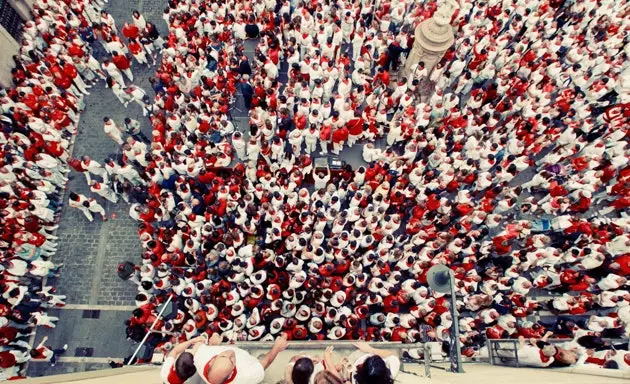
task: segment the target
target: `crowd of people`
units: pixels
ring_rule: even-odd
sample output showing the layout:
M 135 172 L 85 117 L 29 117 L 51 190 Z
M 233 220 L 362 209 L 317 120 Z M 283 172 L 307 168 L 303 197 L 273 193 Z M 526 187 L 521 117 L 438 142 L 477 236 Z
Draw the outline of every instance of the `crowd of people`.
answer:
M 629 13 L 626 1 L 512 0 L 424 2 L 400 1 L 169 1 L 163 15 L 170 32 L 165 38 L 136 11 L 120 31 L 99 2 L 39 0 L 14 69 L 15 88 L 2 92 L 3 156 L 0 171 L 4 291 L 8 326 L 42 324 L 41 276 L 54 275 L 58 268 L 47 259 L 55 252 L 54 225 L 69 167 L 85 174 L 91 192 L 103 199 L 129 202 L 144 251 L 139 265 L 121 264 L 120 275 L 137 283 L 136 309 L 127 323 L 127 336 L 139 341 L 156 319 L 158 305 L 171 297 L 179 309 L 176 317 L 159 321 L 150 345 L 164 349 L 205 334 L 219 334 L 224 341 L 291 339 L 438 341 L 446 346 L 457 336 L 467 357 L 482 353 L 485 338 L 520 338 L 530 366 L 557 366 L 580 363 L 629 369 L 628 341 L 610 352 L 611 339 L 627 339 L 630 331 L 630 273 L 628 131 L 630 116 Z M 125 106 L 132 101 L 139 103 L 148 120 L 116 122 L 104 115 L 104 132 L 121 147 L 121 155 L 98 162 L 86 156 L 71 158 L 68 151 L 88 87 L 101 78 Z M 456 41 L 434 68 L 406 61 L 417 25 L 434 15 L 452 22 Z M 435 264 L 448 265 L 455 273 L 460 335 L 452 335 L 449 299 L 427 288 L 426 273 Z M 316 165 L 315 158 L 361 144 L 364 166 L 334 170 Z M 70 192 L 68 204 L 92 220 L 94 212 L 107 217 L 97 198 Z M 151 81 L 155 97 L 133 84 L 133 65 L 158 65 Z M 249 115 L 249 127 L 235 127 L 231 110 L 242 96 Z M 99 41 L 109 56 L 101 64 L 92 56 L 89 44 Z M 27 348 L 11 341 L 3 347 L 19 361 Z M 253 58 L 245 50 L 244 39 L 257 41 Z M 64 302 L 48 288 L 45 301 Z M 567 343 L 546 345 L 548 339 L 567 338 Z M 551 323 L 538 318 L 547 312 L 554 316 Z M 150 123 L 151 141 L 141 130 Z
M 67 347 L 56 349 L 45 345 L 44 340 L 35 345 L 31 341 L 36 326 L 54 328 L 58 319 L 46 313 L 47 309 L 64 306 L 66 297 L 56 293 L 55 288 L 45 283 L 47 279 L 57 277 L 62 266 L 51 261 L 57 249 L 57 238 L 55 231 L 63 203 L 61 199 L 68 180 L 70 153 L 81 111 L 84 107 L 83 98 L 97 79 L 89 75 L 94 71 L 100 73 L 99 64 L 92 55 L 89 36 L 92 24 L 99 24 L 108 14 L 102 11 L 105 1 L 56 1 L 38 0 L 33 3 L 32 20 L 25 23 L 18 54 L 13 57 L 15 66 L 12 72 L 14 87 L 0 90 L 1 129 L 0 136 L 0 291 L 0 379 L 25 377 L 24 363 L 31 359 L 47 360 L 54 364 L 56 354 L 63 353 Z
M 628 369 L 626 353 L 610 354 L 610 339 L 626 339 L 630 329 L 628 189 L 627 147 L 629 92 L 627 12 L 610 2 L 550 2 L 544 1 L 462 2 L 450 18 L 457 32 L 455 43 L 430 73 L 421 61 L 391 82 L 392 73 L 404 65 L 416 25 L 435 14 L 438 4 L 402 2 L 206 2 L 171 1 L 164 13 L 170 32 L 153 86 L 156 92 L 151 115 L 153 141 L 143 160 L 131 210 L 145 251 L 132 279 L 138 284 L 137 309 L 128 323 L 128 333 L 137 339 L 155 319 L 155 306 L 173 295 L 180 308 L 178 317 L 158 323 L 158 329 L 180 332 L 182 339 L 191 339 L 200 333 L 220 333 L 225 340 L 272 340 L 283 331 L 292 339 L 347 339 L 451 342 L 448 298 L 426 288 L 426 271 L 438 262 L 452 268 L 456 276 L 463 352 L 467 357 L 479 353 L 485 338 L 542 337 L 548 330 L 573 342 L 544 349 L 554 354 L 528 363 L 535 366 L 564 365 L 586 362 Z M 337 172 L 314 167 L 317 154 L 337 153 L 361 142 L 366 165 Z M 249 130 L 234 130 L 229 110 L 239 89 L 249 113 Z M 549 323 L 535 320 L 543 311 L 576 316 Z M 258 38 L 253 60 L 245 57 L 242 39 Z M 172 338 L 156 338 L 157 347 L 171 346 Z M 421 90 L 428 82 L 435 91 L 426 99 Z M 548 292 L 542 299 L 531 296 L 535 291 Z M 384 149 L 374 140 L 387 139 Z

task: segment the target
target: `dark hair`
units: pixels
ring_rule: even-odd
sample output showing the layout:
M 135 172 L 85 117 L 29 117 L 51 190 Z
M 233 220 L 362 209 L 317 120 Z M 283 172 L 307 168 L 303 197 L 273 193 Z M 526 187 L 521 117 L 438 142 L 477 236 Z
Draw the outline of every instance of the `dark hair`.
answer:
M 309 358 L 305 357 L 297 360 L 294 365 L 291 376 L 291 378 L 294 384 L 308 384 L 311 376 L 314 370 L 314 366 L 312 360 Z
M 362 365 L 358 367 L 354 378 L 357 384 L 393 384 L 394 380 L 391 376 L 391 373 L 384 360 L 380 356 L 374 355 L 367 358 Z
M 179 355 L 175 363 L 175 371 L 178 377 L 184 381 L 191 377 L 196 373 L 196 369 L 194 363 L 193 355 L 189 352 L 184 352 Z
M 619 364 L 614 360 L 609 360 L 605 362 L 602 367 L 604 368 L 611 369 L 620 369 L 619 366 Z

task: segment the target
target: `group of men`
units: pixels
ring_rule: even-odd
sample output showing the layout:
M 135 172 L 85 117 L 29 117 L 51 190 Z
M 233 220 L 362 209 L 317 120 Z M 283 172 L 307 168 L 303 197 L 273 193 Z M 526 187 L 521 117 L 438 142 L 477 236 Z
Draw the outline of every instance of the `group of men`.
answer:
M 145 191 L 131 207 L 131 216 L 141 221 L 139 233 L 145 252 L 133 278 L 138 285 L 137 309 L 128 323 L 129 334 L 138 337 L 155 319 L 155 307 L 173 293 L 178 299 L 180 315 L 158 325 L 189 340 L 200 333 L 220 333 L 225 340 L 272 340 L 283 331 L 292 339 L 349 339 L 451 342 L 448 299 L 426 288 L 426 271 L 438 262 L 450 266 L 456 274 L 463 353 L 478 354 L 485 338 L 541 337 L 550 329 L 554 337 L 574 340 L 527 364 L 538 366 L 590 363 L 627 368 L 625 353 L 609 354 L 610 339 L 627 339 L 630 321 L 629 271 L 627 130 L 630 117 L 625 13 L 612 3 L 524 1 L 463 2 L 451 17 L 457 40 L 429 74 L 423 63 L 413 64 L 408 78 L 399 73 L 394 83 L 390 71 L 403 66 L 415 26 L 435 13 L 436 3 L 350 1 L 334 3 L 245 2 L 199 3 L 172 0 L 164 14 L 171 30 L 154 86 L 153 140 L 140 187 Z M 315 167 L 316 151 L 337 153 L 360 142 L 367 165 L 336 173 Z M 229 114 L 236 90 L 241 90 L 251 119 L 248 132 L 235 130 Z M 239 38 L 254 37 L 241 31 L 253 22 L 260 30 L 254 60 L 246 58 Z M 572 315 L 550 322 L 538 321 L 540 316 Z M 421 89 L 428 81 L 436 90 L 427 97 Z M 168 349 L 173 340 L 166 336 L 155 343 Z M 385 149 L 373 141 L 385 137 Z M 393 20 L 400 7 L 405 18 Z
M 457 39 L 434 68 L 404 63 L 418 25 L 436 13 L 437 2 L 387 1 L 206 1 L 170 0 L 164 14 L 170 34 L 163 42 L 151 24 L 141 44 L 149 57 L 161 50 L 162 61 L 152 82 L 155 98 L 141 101 L 152 128 L 152 141 L 144 144 L 138 124 L 104 119 L 106 133 L 122 146 L 124 156 L 99 164 L 86 157 L 72 167 L 86 173 L 93 192 L 113 202 L 121 196 L 131 204 L 130 215 L 139 221 L 139 236 L 144 249 L 141 264 L 127 276 L 138 284 L 137 307 L 127 325 L 128 336 L 139 340 L 154 322 L 157 305 L 174 295 L 179 316 L 159 322 L 154 347 L 168 349 L 174 344 L 204 334 L 219 334 L 223 340 L 273 340 L 283 333 L 290 339 L 333 339 L 449 342 L 459 336 L 465 355 L 479 354 L 485 338 L 544 338 L 568 338 L 567 344 L 521 343 L 532 366 L 584 363 L 626 369 L 630 367 L 623 343 L 611 354 L 609 339 L 627 339 L 630 329 L 630 273 L 628 131 L 630 114 L 629 23 L 627 8 L 614 1 L 508 0 L 445 2 Z M 115 57 L 132 50 L 134 31 L 122 31 L 126 41 L 117 37 L 115 22 L 93 2 L 41 2 L 34 23 L 27 24 L 23 54 L 14 75 L 17 86 L 2 98 L 5 153 L 0 181 L 7 196 L 2 216 L 8 258 L 18 245 L 15 228 L 28 213 L 40 224 L 54 223 L 54 198 L 66 180 L 69 141 L 76 128 L 82 93 L 100 73 L 114 92 L 133 76 L 123 58 L 104 74 L 83 39 L 96 10 L 103 45 Z M 437 263 L 454 269 L 461 335 L 450 335 L 449 300 L 426 286 L 426 272 Z M 337 172 L 315 167 L 316 152 L 342 154 L 343 148 L 361 144 L 366 165 Z M 249 130 L 237 130 L 231 118 L 231 109 L 241 94 L 249 111 Z M 87 214 L 105 213 L 84 196 L 70 195 L 70 204 Z M 47 237 L 36 249 L 54 253 L 54 239 L 44 228 L 29 232 Z M 254 57 L 248 59 L 242 41 L 245 37 L 258 39 Z M 557 317 L 549 323 L 538 318 L 549 314 Z M 64 12 L 45 15 L 60 6 Z
M 45 284 L 46 279 L 53 279 L 59 275 L 61 265 L 55 265 L 51 260 L 57 249 L 57 224 L 63 203 L 61 196 L 68 180 L 70 151 L 77 130 L 80 114 L 84 107 L 83 98 L 98 77 L 89 75 L 99 73 L 100 64 L 92 57 L 89 36 L 92 24 L 100 22 L 109 15 L 101 12 L 105 1 L 54 1 L 38 0 L 33 3 L 32 20 L 25 22 L 19 53 L 13 57 L 16 66 L 12 71 L 14 87 L 0 90 L 1 129 L 0 136 L 0 293 L 0 378 L 5 379 L 24 377 L 23 364 L 31 359 L 47 360 L 54 364 L 57 355 L 64 352 L 67 347 L 56 349 L 46 346 L 44 339 L 36 345 L 29 345 L 36 326 L 55 328 L 58 318 L 46 314 L 46 309 L 64 306 L 66 297 L 58 294 L 50 284 Z

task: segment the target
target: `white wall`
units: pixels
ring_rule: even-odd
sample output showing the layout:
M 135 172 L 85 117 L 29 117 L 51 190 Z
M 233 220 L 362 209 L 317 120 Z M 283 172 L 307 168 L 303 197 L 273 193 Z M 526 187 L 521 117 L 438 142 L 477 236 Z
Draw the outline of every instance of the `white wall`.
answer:
M 4 87 L 8 87 L 12 85 L 11 70 L 14 66 L 12 56 L 18 53 L 18 44 L 8 32 L 0 25 L 0 50 L 3 52 L 0 55 L 0 84 Z
M 13 85 L 10 72 L 14 65 L 12 58 L 12 56 L 18 53 L 19 45 L 11 35 L 0 25 L 0 50 L 3 54 L 0 54 L 0 85 L 4 87 L 9 87 Z M 28 20 L 32 19 L 31 11 L 34 0 L 8 0 L 8 2 L 24 20 Z

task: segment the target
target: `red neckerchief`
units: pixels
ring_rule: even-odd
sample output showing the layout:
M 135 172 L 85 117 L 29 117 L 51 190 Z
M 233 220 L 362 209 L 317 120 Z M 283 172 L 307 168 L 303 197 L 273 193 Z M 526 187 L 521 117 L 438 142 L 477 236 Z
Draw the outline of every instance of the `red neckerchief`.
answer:
M 217 355 L 216 355 L 207 362 L 204 368 L 203 373 L 204 378 L 209 381 L 208 376 L 207 376 L 210 369 L 210 366 L 213 361 L 219 356 Z M 228 384 L 232 382 L 235 378 L 237 374 L 237 369 L 235 365 L 232 372 L 228 378 L 222 382 L 224 383 L 222 384 Z
M 175 368 L 175 363 L 171 368 L 167 377 L 167 382 L 170 384 L 183 384 L 184 382 L 177 374 Z
M 548 363 L 551 358 L 552 357 L 545 356 L 542 349 L 539 350 L 539 355 L 542 362 L 543 363 Z

